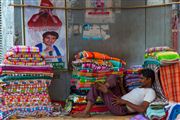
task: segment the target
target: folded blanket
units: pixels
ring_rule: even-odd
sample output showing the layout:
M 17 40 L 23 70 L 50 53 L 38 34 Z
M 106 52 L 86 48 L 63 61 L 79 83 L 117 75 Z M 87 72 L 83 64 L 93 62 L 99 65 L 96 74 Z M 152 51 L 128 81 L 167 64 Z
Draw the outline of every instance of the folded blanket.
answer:
M 52 77 L 46 76 L 2 76 L 4 77 L 0 77 L 1 80 L 4 81 L 18 80 L 34 80 L 41 79 L 44 80 L 42 79 L 48 80 L 52 80 Z
M 154 115 L 155 116 L 159 118 L 164 118 L 166 115 L 164 108 L 158 109 L 154 109 L 150 106 L 147 108 L 146 115 L 150 120 L 152 120 L 150 119 L 154 120 L 152 119 Z
M 27 53 L 32 52 L 40 52 L 38 47 L 28 46 L 15 46 L 9 49 L 11 50 L 8 51 L 19 52 L 29 52 Z
M 125 75 L 125 79 L 124 77 L 125 80 L 132 79 L 138 79 L 142 77 L 142 75 L 140 74 L 129 74 Z
M 48 66 L 35 66 L 37 67 L 31 66 L 12 66 L 8 65 L 10 66 L 0 66 L 1 69 L 4 70 L 11 70 L 9 71 L 15 70 L 19 70 L 32 71 L 44 71 L 53 72 L 53 71 L 52 67 Z
M 7 81 L 3 82 L 8 86 L 9 85 L 13 85 L 11 86 L 16 85 L 29 85 L 30 86 L 36 84 L 43 84 L 50 85 L 51 81 L 47 79 L 43 79 L 45 80 L 21 80 Z
M 8 86 L 7 89 L 6 89 L 3 91 L 9 94 L 16 93 L 17 94 L 21 93 L 26 94 L 39 93 L 43 94 L 41 93 L 47 93 L 48 91 L 47 87 L 48 87 L 45 83 L 44 85 L 42 84 L 38 84 L 34 85 L 31 85 L 33 86 L 29 88 L 28 86 L 19 85 L 18 87 L 18 85 L 14 86 Z
M 15 76 L 25 76 L 23 75 L 28 76 L 46 76 L 53 77 L 53 73 L 49 72 L 47 72 L 41 71 L 43 72 L 39 71 L 38 72 L 34 71 L 11 71 L 7 70 L 9 71 L 4 71 L 3 70 L 2 75 Z
M 47 116 L 51 115 L 52 111 L 52 109 L 53 109 L 51 105 L 45 105 L 47 106 L 40 105 L 42 106 L 30 106 L 18 107 L 6 106 L 2 108 L 0 108 L 0 115 L 1 115 L 3 120 L 7 120 L 8 119 L 12 116 L 15 115 L 19 117 L 34 117 L 43 116 Z
M 126 79 L 125 81 L 127 84 L 130 83 L 140 82 L 141 78 L 136 78 L 134 79 Z
M 95 73 L 89 73 L 85 72 L 73 71 L 73 75 L 85 76 L 90 77 L 102 77 L 112 75 L 114 74 L 115 75 L 123 76 L 123 71 L 115 72 L 101 72 L 97 73 L 99 72 Z
M 20 53 L 12 52 L 8 52 L 6 53 L 4 58 L 6 59 L 15 60 L 13 61 L 18 60 L 44 60 L 44 56 L 42 54 L 38 53 L 26 53 L 18 52 Z
M 107 78 L 106 76 L 100 77 L 93 77 L 81 76 L 73 74 L 72 73 L 72 77 L 76 79 L 79 79 L 92 81 L 99 80 L 103 80 Z
M 19 65 L 32 66 L 42 66 L 46 65 L 46 62 L 45 61 L 39 62 L 23 62 L 25 61 L 21 62 L 14 62 L 13 60 L 13 62 L 7 59 L 4 59 L 3 62 L 3 64 L 15 65 Z
M 161 63 L 157 60 L 152 58 L 148 58 L 144 60 L 144 62 L 143 66 L 145 67 L 149 65 L 149 64 L 153 64 L 159 66 L 160 66 Z
M 122 63 L 118 61 L 113 60 L 109 60 L 109 63 L 110 61 L 113 65 L 113 67 L 117 67 L 121 68 L 122 67 Z
M 84 58 L 91 59 L 96 59 L 109 60 L 113 60 L 118 61 L 122 63 L 124 66 L 126 63 L 126 62 L 118 58 L 111 57 L 105 54 L 104 54 L 97 52 L 81 51 L 83 52 L 79 52 L 75 57 L 78 59 Z
M 145 53 L 160 52 L 161 51 L 175 51 L 173 49 L 167 46 L 160 46 L 162 47 L 157 47 L 147 48 L 145 51 Z
M 94 59 L 80 58 L 82 59 L 77 59 L 74 61 L 72 61 L 72 65 L 75 66 L 81 66 L 81 64 L 86 63 L 93 63 L 97 65 L 103 65 L 104 67 L 104 65 L 109 67 L 113 67 L 113 66 L 112 62 L 108 61 L 108 60 Z
M 46 64 L 45 59 L 45 57 L 39 53 L 39 48 L 35 47 L 23 46 L 16 46 L 12 48 L 5 54 L 5 59 L 3 61 L 4 64 L 17 65 L 21 65 L 34 66 L 32 65 L 42 66 Z
M 147 58 L 151 57 L 158 60 L 159 61 L 165 60 L 168 61 L 180 59 L 179 54 L 176 52 L 171 51 L 167 51 L 165 52 L 156 52 L 148 54 L 145 54 L 145 58 Z

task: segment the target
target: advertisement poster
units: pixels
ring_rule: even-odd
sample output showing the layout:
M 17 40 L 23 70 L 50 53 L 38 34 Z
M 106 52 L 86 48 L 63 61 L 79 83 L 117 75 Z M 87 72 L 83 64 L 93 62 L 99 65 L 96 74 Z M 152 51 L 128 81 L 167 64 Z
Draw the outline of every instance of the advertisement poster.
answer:
M 85 40 L 105 40 L 110 39 L 109 25 L 107 24 L 100 24 L 102 25 L 94 24 L 84 24 L 82 30 L 83 28 L 83 35 L 82 39 Z
M 46 55 L 45 56 L 46 62 L 53 65 L 53 68 L 58 69 L 67 69 L 67 58 L 66 37 L 66 31 L 65 14 L 65 10 L 58 9 L 52 8 L 55 7 L 65 7 L 65 0 L 40 0 L 36 1 L 32 0 L 25 0 L 23 4 L 30 5 L 40 6 L 47 7 L 53 7 L 51 8 L 41 8 L 29 7 L 25 8 L 25 16 L 25 45 L 30 46 L 34 46 L 39 47 L 40 52 L 41 52 Z
M 111 9 L 106 9 L 104 8 L 108 8 L 113 6 L 112 2 L 113 4 L 112 0 L 86 0 L 86 7 L 89 8 L 93 8 L 95 9 L 90 9 L 86 10 L 85 15 L 85 22 L 90 23 L 114 23 L 114 15 Z

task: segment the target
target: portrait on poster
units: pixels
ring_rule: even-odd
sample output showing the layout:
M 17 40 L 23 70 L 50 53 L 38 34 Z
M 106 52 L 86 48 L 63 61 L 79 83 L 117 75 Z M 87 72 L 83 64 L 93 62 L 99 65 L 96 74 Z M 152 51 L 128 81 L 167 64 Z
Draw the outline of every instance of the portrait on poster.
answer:
M 46 62 L 53 65 L 53 67 L 65 69 L 67 68 L 67 55 L 66 40 L 65 11 L 59 9 L 55 9 L 56 6 L 60 7 L 64 7 L 65 5 L 65 0 L 40 0 L 35 2 L 34 0 L 25 0 L 25 4 L 29 5 L 42 6 L 42 8 L 37 8 L 29 7 L 25 8 L 25 36 L 25 44 L 28 46 L 34 46 L 38 47 L 41 53 L 45 54 L 45 58 Z

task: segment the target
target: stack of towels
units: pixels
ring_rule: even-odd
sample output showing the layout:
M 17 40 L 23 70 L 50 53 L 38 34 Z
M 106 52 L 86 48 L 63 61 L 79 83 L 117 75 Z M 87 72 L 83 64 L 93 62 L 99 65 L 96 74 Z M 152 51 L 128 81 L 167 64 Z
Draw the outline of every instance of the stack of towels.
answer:
M 73 77 L 71 81 L 72 86 L 71 93 L 72 95 L 68 98 L 73 102 L 71 112 L 75 112 L 82 111 L 85 107 L 87 103 L 86 98 L 86 96 L 92 85 L 96 82 L 105 82 L 106 78 L 110 75 L 115 74 L 120 76 L 121 78 L 123 75 L 124 68 L 123 67 L 126 63 L 122 60 L 117 58 L 111 57 L 105 54 L 97 52 L 82 51 L 75 55 L 76 60 L 74 61 L 72 61 L 73 71 L 72 77 Z M 101 99 L 100 98 L 97 100 L 97 104 L 93 107 L 91 112 L 96 113 L 103 113 L 108 111 L 108 110 L 104 105 Z M 83 101 L 83 103 L 81 102 L 78 101 Z
M 159 47 L 154 47 L 148 48 L 145 50 L 144 61 L 143 67 L 145 68 L 149 68 L 153 70 L 154 70 L 155 74 L 155 82 L 153 83 L 153 87 L 156 92 L 156 95 L 164 101 L 168 101 L 167 100 L 165 96 L 164 92 L 161 88 L 165 86 L 162 86 L 159 77 L 160 79 L 159 71 L 160 71 L 159 69 L 166 66 L 173 65 L 177 63 L 179 63 L 180 57 L 178 53 L 174 50 L 171 48 L 167 46 L 161 46 Z M 162 73 L 161 74 L 162 76 Z
M 53 75 L 52 67 L 46 64 L 44 56 L 40 54 L 39 49 L 36 47 L 20 46 L 16 46 L 12 48 L 5 54 L 4 62 L 0 66 L 1 70 L 0 85 L 0 116 L 2 119 L 6 119 L 12 116 L 24 117 L 28 117 L 30 116 L 35 117 L 42 116 L 46 116 L 50 115 L 52 111 L 52 107 L 50 99 L 48 92 L 48 86 L 50 85 Z
M 126 87 L 128 92 L 135 88 L 140 87 L 141 86 L 141 82 L 140 82 L 142 75 L 140 74 L 140 70 L 144 69 L 143 68 L 143 67 L 139 65 L 135 65 L 125 70 L 124 75 L 125 75 L 124 79 L 125 87 Z
M 146 65 L 147 64 L 151 64 L 164 65 L 171 64 L 179 62 L 180 57 L 178 53 L 169 47 L 167 46 L 163 46 L 161 47 L 154 47 L 146 49 L 144 57 L 145 57 L 145 59 L 144 64 Z

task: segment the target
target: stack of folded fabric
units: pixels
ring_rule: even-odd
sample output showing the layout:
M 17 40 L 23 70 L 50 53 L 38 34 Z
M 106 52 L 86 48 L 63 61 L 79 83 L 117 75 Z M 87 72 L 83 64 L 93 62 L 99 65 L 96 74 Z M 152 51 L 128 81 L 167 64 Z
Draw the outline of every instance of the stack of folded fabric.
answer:
M 124 80 L 125 86 L 127 89 L 127 91 L 131 91 L 133 89 L 141 86 L 141 82 L 140 82 L 142 75 L 140 74 L 140 70 L 142 70 L 142 66 L 138 65 L 135 65 L 131 67 L 126 70 L 125 70 L 124 74 L 125 74 Z
M 147 109 L 146 114 L 147 117 L 151 120 L 165 120 L 166 118 L 166 112 L 168 111 L 165 110 L 165 106 L 169 104 L 168 103 L 160 101 L 155 101 L 157 102 L 152 102 Z
M 5 60 L 4 58 L 3 64 L 0 65 L 1 71 L 0 83 L 1 93 L 0 98 L 1 102 L 0 111 L 0 116 L 4 119 L 8 118 L 13 115 L 13 116 L 24 117 L 33 116 L 33 117 L 50 115 L 52 111 L 52 108 L 49 95 L 48 92 L 48 86 L 50 85 L 53 74 L 52 67 L 46 64 L 44 57 L 44 56 L 39 53 L 39 49 L 36 47 L 20 46 L 16 46 L 12 48 L 5 54 Z
M 160 65 L 164 65 L 171 64 L 179 62 L 180 57 L 178 53 L 172 49 L 166 46 L 162 47 L 155 47 L 146 49 L 145 54 L 145 59 L 144 64 L 148 64 L 148 63 Z
M 145 54 L 145 58 L 144 62 L 143 67 L 152 69 L 153 71 L 154 69 L 155 75 L 155 81 L 153 85 L 153 87 L 155 90 L 158 97 L 159 99 L 160 97 L 163 101 L 167 101 L 167 100 L 165 96 L 163 89 L 162 91 L 162 86 L 160 82 L 159 69 L 163 66 L 172 65 L 176 63 L 180 63 L 179 62 L 180 57 L 178 53 L 169 47 L 167 46 L 164 46 L 160 47 L 154 47 L 146 49 Z
M 108 56 L 108 55 L 97 52 L 81 51 L 83 52 L 80 52 L 75 56 L 76 60 L 72 62 L 73 69 L 72 80 L 71 79 L 72 87 L 72 94 L 77 94 L 71 99 L 76 99 L 77 97 L 77 96 L 81 98 L 83 96 L 81 95 L 86 96 L 89 90 L 94 83 L 99 82 L 105 82 L 106 78 L 110 75 L 115 74 L 120 76 L 121 78 L 123 75 L 123 71 L 124 71 L 123 67 L 126 63 L 123 60 L 116 58 Z M 103 112 L 107 111 L 107 108 L 104 107 L 104 105 L 97 105 L 94 111 L 92 112 L 100 112 L 97 110 L 101 110 L 99 111 Z M 86 102 L 82 105 L 81 103 L 81 108 L 83 109 L 74 109 L 79 107 L 75 106 L 77 105 L 77 103 L 71 108 L 73 108 L 72 112 L 83 110 L 86 104 Z

